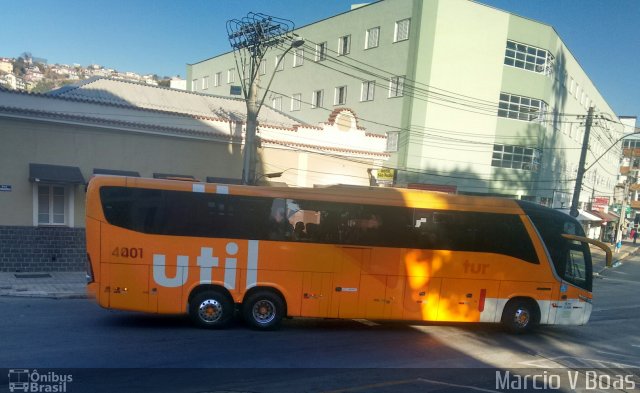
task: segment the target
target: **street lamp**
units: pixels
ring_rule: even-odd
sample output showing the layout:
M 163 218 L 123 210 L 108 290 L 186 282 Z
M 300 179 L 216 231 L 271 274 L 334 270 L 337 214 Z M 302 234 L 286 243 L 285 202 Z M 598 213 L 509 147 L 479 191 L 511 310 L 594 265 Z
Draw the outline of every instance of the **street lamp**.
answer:
M 241 20 L 231 20 L 227 22 L 227 30 L 229 34 L 229 39 L 234 51 L 237 69 L 242 71 L 241 80 L 247 111 L 243 164 L 242 183 L 248 185 L 256 184 L 255 172 L 257 151 L 256 134 L 258 114 L 264 102 L 278 67 L 288 52 L 303 45 L 304 40 L 286 35 L 294 28 L 293 22 L 260 14 L 250 13 Z M 280 57 L 272 73 L 269 81 L 260 100 L 258 100 L 258 85 L 260 78 L 260 66 L 269 48 L 273 46 L 279 46 L 286 42 L 290 42 Z M 250 66 L 248 80 L 244 79 L 246 65 Z

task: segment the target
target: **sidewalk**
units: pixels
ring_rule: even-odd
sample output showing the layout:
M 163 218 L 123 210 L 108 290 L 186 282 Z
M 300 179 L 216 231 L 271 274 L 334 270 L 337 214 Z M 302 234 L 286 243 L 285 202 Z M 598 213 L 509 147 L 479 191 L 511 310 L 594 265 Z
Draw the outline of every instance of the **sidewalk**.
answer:
M 634 244 L 632 240 L 623 240 L 621 250 L 616 253 L 614 249 L 614 245 L 610 245 L 612 252 L 613 259 L 612 264 L 615 267 L 622 263 L 625 258 L 636 253 L 640 247 L 640 242 Z M 591 251 L 593 258 L 593 269 L 594 275 L 598 275 L 607 269 L 605 265 L 605 253 L 599 248 L 592 246 Z
M 86 276 L 85 272 L 44 272 L 40 273 L 14 272 L 0 272 L 0 296 L 29 297 L 54 298 L 87 298 L 86 283 Z
M 87 298 L 86 283 L 86 279 L 85 272 L 53 272 L 31 273 L 0 272 L 0 296 L 29 297 L 58 298 Z M 622 260 L 636 253 L 640 247 L 640 243 L 634 244 L 630 241 L 624 241 L 621 250 L 617 253 L 613 252 L 613 267 L 618 266 Z M 606 270 L 604 252 L 596 247 L 591 247 L 593 258 L 593 271 L 596 276 Z

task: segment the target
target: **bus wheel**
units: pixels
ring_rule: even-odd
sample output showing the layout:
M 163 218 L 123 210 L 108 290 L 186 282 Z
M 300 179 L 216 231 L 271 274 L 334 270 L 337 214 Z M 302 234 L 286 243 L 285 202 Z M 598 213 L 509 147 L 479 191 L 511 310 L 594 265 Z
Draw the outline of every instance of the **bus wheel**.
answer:
M 278 328 L 284 316 L 285 310 L 284 300 L 277 294 L 271 291 L 263 290 L 250 295 L 243 303 L 243 315 L 246 322 L 252 327 L 261 330 L 273 330 Z
M 189 304 L 189 314 L 194 323 L 200 327 L 209 328 L 221 328 L 228 324 L 234 313 L 234 307 L 233 303 L 227 295 L 217 290 L 208 290 L 195 295 Z
M 510 332 L 518 334 L 531 332 L 538 324 L 539 320 L 537 308 L 532 301 L 524 299 L 512 299 L 507 304 L 504 309 L 501 321 L 505 328 Z

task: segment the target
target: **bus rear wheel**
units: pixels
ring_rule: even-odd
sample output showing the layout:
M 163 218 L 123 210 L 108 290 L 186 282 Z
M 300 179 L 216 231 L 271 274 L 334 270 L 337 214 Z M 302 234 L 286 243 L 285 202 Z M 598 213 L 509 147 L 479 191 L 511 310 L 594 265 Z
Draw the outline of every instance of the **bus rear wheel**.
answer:
M 253 328 L 261 330 L 274 330 L 278 328 L 284 316 L 285 310 L 285 303 L 281 296 L 271 291 L 265 290 L 260 290 L 250 295 L 243 303 L 242 311 L 245 321 Z
M 537 308 L 531 300 L 523 299 L 512 299 L 505 306 L 501 320 L 503 325 L 509 332 L 517 334 L 528 333 L 535 329 L 539 322 L 539 316 Z
M 228 325 L 234 314 L 234 305 L 230 298 L 223 292 L 215 290 L 207 290 L 194 296 L 189 305 L 189 314 L 193 322 L 200 327 L 207 328 L 221 328 Z

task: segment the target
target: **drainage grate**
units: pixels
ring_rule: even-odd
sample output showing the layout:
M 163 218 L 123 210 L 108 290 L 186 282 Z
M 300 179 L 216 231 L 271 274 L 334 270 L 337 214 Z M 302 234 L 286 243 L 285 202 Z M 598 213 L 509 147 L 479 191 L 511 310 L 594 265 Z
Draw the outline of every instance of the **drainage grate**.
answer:
M 16 278 L 51 278 L 51 275 L 47 273 L 18 273 L 14 274 Z

